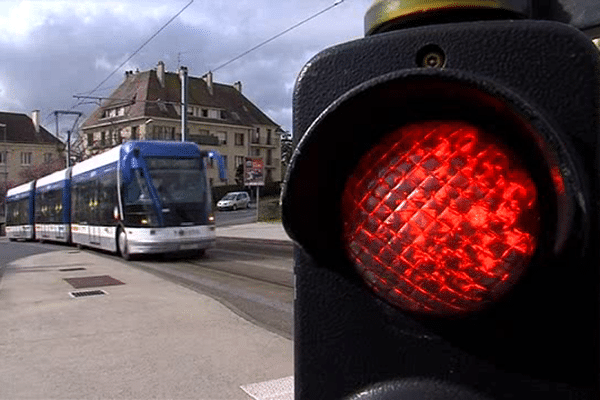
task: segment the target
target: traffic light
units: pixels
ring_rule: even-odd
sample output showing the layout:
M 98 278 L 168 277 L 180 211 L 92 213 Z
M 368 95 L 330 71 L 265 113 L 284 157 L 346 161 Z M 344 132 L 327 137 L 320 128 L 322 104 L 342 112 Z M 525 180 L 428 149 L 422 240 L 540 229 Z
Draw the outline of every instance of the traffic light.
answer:
M 366 37 L 328 49 L 315 56 L 300 73 L 294 95 L 294 150 L 282 198 L 284 227 L 295 242 L 295 387 L 297 399 L 600 399 L 600 182 L 599 163 L 600 57 L 591 40 L 579 28 L 590 28 L 598 22 L 581 17 L 591 2 L 547 2 L 543 8 L 526 1 L 382 1 L 375 1 L 366 15 Z

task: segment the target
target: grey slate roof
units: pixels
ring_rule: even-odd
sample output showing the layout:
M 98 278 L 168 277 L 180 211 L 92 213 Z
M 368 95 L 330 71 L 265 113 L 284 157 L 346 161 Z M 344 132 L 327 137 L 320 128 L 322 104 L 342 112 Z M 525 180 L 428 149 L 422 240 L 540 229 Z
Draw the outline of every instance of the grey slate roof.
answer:
M 50 144 L 62 145 L 62 142 L 48 131 L 40 125 L 39 132 L 36 132 L 33 122 L 28 115 L 20 113 L 4 112 L 0 112 L 0 124 L 6 124 L 6 142 L 11 143 Z M 0 142 L 4 142 L 4 128 L 0 126 Z
M 156 69 L 127 75 L 121 85 L 110 95 L 110 99 L 105 101 L 102 106 L 96 109 L 83 125 L 84 129 L 107 121 L 116 122 L 122 119 L 150 117 L 181 119 L 176 109 L 180 109 L 181 87 L 178 74 L 171 72 L 165 72 L 165 84 L 163 88 L 158 79 Z M 188 116 L 189 121 L 208 121 L 224 123 L 233 125 L 250 126 L 257 124 L 279 126 L 242 94 L 232 86 L 213 82 L 213 94 L 210 93 L 206 82 L 202 78 L 188 77 L 188 101 L 189 105 L 225 110 L 225 119 L 216 119 Z M 102 118 L 104 110 L 120 106 L 128 106 L 126 115 L 118 117 Z

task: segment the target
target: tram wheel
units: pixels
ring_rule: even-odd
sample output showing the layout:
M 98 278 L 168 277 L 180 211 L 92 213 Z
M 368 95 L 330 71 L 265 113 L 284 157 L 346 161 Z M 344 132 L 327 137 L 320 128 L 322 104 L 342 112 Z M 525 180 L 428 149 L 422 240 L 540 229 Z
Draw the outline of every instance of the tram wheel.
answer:
M 119 229 L 118 238 L 118 250 L 123 259 L 127 260 L 131 260 L 131 256 L 129 252 L 127 241 L 127 236 L 125 232 L 122 228 Z

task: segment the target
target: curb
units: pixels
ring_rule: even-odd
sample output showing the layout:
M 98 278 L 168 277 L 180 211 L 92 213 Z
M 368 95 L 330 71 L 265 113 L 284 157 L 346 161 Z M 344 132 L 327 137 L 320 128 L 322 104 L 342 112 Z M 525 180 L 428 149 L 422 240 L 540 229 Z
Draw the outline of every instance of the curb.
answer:
M 227 236 L 217 236 L 217 243 L 220 241 L 229 242 L 233 242 L 251 244 L 266 244 L 292 248 L 294 244 L 291 240 L 279 239 L 274 239 L 252 238 L 245 237 Z

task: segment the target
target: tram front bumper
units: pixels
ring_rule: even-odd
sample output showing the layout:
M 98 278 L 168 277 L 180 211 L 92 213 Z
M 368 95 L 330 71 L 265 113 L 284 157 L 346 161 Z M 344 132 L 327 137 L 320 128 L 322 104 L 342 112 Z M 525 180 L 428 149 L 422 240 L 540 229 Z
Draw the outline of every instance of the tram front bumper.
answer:
M 193 250 L 200 250 L 214 247 L 216 243 L 216 232 L 214 226 L 192 226 L 194 227 L 143 229 L 126 228 L 129 253 L 136 254 L 166 253 Z

